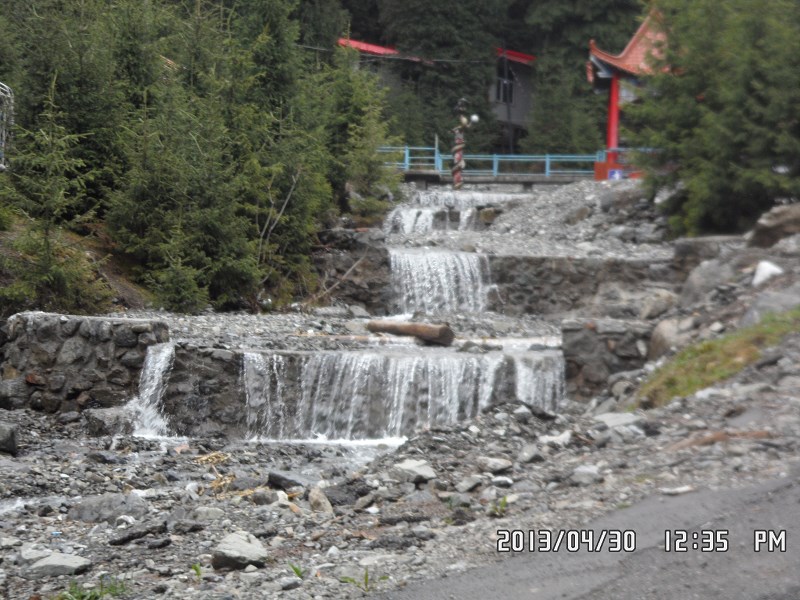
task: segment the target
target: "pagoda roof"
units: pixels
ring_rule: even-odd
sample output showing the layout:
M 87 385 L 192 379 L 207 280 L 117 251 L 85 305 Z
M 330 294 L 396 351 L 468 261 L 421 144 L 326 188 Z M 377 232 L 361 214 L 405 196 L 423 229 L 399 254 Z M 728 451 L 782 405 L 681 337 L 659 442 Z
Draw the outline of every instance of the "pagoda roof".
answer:
M 649 63 L 649 56 L 657 56 L 661 54 L 658 45 L 666 40 L 666 34 L 655 25 L 654 12 L 651 12 L 642 23 L 623 51 L 617 56 L 598 48 L 594 39 L 590 40 L 590 57 L 592 62 L 599 61 L 612 69 L 624 72 L 635 76 L 651 74 L 653 69 Z

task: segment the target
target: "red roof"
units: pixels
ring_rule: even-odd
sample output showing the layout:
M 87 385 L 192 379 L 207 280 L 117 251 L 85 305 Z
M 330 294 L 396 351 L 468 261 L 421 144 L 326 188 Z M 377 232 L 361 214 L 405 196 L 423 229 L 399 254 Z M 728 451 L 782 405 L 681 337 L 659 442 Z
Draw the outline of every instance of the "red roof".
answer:
M 393 48 L 380 46 L 358 41 L 352 40 L 348 38 L 338 38 L 338 44 L 339 46 L 352 48 L 364 53 L 379 56 L 390 56 L 400 54 L 397 50 Z
M 360 52 L 376 56 L 396 56 L 400 53 L 394 48 L 381 46 L 358 41 L 347 38 L 338 38 L 338 44 L 339 46 L 352 48 Z M 535 56 L 511 50 L 504 50 L 501 48 L 496 48 L 496 53 L 498 57 L 502 57 L 504 53 L 508 60 L 514 62 L 526 65 L 530 65 L 536 60 Z M 414 57 L 408 57 L 410 60 L 419 61 L 419 59 Z
M 658 43 L 666 40 L 665 34 L 656 28 L 653 22 L 653 12 L 643 22 L 633 37 L 622 52 L 618 55 L 613 55 L 598 48 L 594 40 L 590 40 L 590 56 L 595 57 L 615 69 L 634 75 L 648 74 L 653 71 L 649 63 L 649 56 L 659 56 Z
M 515 62 L 529 66 L 536 60 L 535 56 L 512 50 L 496 48 L 497 57 L 501 57 L 505 56 L 509 61 Z

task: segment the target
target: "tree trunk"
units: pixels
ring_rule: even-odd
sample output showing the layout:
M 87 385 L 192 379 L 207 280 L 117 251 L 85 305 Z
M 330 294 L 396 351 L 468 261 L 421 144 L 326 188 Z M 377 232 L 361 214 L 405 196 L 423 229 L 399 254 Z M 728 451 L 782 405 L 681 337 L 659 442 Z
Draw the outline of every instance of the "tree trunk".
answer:
M 396 335 L 413 336 L 425 342 L 447 346 L 451 345 L 456 335 L 449 326 L 445 324 L 436 324 L 416 323 L 392 321 L 385 320 L 383 321 L 371 321 L 367 323 L 367 328 L 370 332 L 377 333 L 386 333 Z

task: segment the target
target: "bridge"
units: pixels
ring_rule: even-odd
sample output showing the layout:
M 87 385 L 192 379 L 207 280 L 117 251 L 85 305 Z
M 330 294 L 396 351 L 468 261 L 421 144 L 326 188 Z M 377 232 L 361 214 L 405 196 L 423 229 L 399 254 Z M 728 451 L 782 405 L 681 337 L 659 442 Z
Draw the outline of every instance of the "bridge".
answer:
M 567 183 L 595 177 L 595 163 L 605 163 L 605 150 L 595 154 L 579 155 L 557 154 L 531 155 L 507 154 L 468 154 L 464 156 L 466 167 L 463 172 L 465 183 L 519 183 L 524 184 L 547 183 Z M 379 152 L 386 155 L 385 165 L 401 170 L 407 181 L 417 181 L 445 183 L 452 180 L 450 169 L 452 162 L 452 155 L 440 153 L 438 147 L 412 146 L 379 148 Z

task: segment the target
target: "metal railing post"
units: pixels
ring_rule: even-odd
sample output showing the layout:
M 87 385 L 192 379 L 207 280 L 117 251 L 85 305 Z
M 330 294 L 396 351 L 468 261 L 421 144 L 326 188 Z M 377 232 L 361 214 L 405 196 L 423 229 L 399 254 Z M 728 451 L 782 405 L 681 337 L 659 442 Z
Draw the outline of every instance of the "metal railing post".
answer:
M 545 176 L 549 178 L 551 173 L 551 158 L 549 154 L 545 156 Z
M 411 157 L 410 152 L 410 148 L 409 146 L 405 146 L 404 153 L 404 166 L 403 170 L 405 171 L 409 171 L 410 169 L 410 161 Z
M 492 171 L 493 177 L 497 177 L 499 173 L 499 155 L 495 154 L 493 156 L 493 162 Z

